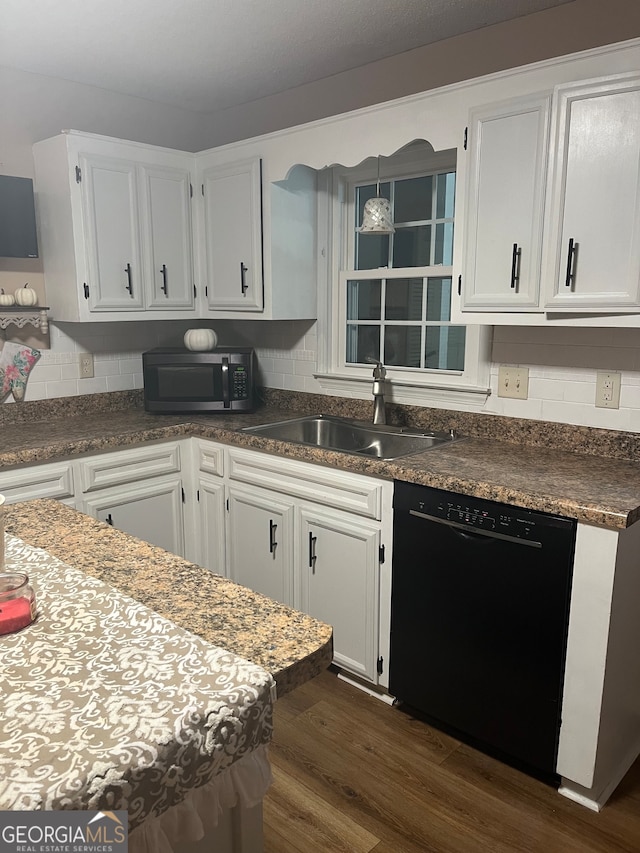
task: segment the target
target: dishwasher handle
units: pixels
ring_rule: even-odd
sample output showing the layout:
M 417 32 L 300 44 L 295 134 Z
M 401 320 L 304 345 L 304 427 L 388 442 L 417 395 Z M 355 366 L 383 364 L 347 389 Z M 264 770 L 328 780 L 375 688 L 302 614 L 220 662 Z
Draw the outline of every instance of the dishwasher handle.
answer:
M 542 548 L 542 543 L 538 541 L 534 540 L 523 539 L 494 531 L 482 530 L 471 530 L 465 525 L 446 519 L 440 518 L 423 513 L 416 510 L 410 509 L 409 514 L 416 517 L 443 525 L 452 529 L 455 534 L 470 541 L 475 540 L 480 544 L 485 544 L 480 540 L 485 540 L 487 544 L 491 541 L 500 540 L 520 545 L 537 548 Z

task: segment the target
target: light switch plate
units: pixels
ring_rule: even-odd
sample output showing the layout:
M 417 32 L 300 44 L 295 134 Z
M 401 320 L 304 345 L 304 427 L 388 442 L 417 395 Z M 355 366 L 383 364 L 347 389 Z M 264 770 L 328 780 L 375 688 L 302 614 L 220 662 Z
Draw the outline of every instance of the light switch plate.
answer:
M 598 372 L 596 379 L 596 392 L 595 407 L 618 409 L 619 405 L 621 384 L 621 374 L 618 372 Z
M 528 368 L 500 366 L 498 374 L 498 396 L 519 399 L 528 399 L 528 385 L 529 373 Z

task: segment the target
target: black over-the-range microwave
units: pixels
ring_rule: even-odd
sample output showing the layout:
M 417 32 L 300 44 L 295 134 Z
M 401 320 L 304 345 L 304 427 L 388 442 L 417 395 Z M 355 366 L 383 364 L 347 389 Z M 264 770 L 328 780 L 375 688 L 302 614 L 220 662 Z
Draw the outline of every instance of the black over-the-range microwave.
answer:
M 146 411 L 158 413 L 211 413 L 252 412 L 255 405 L 255 356 L 252 347 L 228 347 L 205 351 L 192 351 L 181 348 L 157 348 L 143 353 L 144 406 Z

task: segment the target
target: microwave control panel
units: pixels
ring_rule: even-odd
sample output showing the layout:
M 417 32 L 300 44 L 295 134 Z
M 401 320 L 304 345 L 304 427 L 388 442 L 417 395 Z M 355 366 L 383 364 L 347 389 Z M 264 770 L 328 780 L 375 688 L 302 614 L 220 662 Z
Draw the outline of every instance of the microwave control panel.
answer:
M 248 371 L 244 366 L 238 365 L 230 366 L 230 370 L 232 374 L 232 399 L 237 400 L 247 399 L 249 396 L 249 382 Z

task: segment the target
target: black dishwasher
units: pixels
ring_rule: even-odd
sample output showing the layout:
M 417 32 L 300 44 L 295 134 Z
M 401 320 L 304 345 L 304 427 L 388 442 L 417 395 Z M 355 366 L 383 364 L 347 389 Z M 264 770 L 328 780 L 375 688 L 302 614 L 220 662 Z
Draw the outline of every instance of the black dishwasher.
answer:
M 394 490 L 394 532 L 389 685 L 391 694 L 437 726 L 467 742 L 548 781 L 554 780 L 559 731 L 576 522 L 565 518 L 397 481 Z

